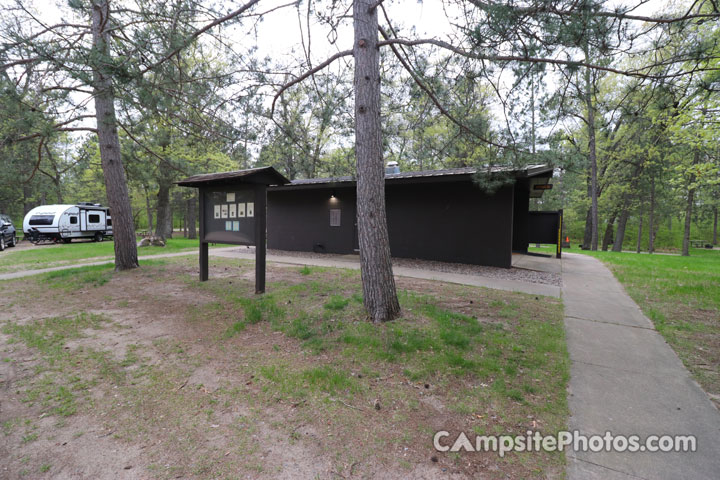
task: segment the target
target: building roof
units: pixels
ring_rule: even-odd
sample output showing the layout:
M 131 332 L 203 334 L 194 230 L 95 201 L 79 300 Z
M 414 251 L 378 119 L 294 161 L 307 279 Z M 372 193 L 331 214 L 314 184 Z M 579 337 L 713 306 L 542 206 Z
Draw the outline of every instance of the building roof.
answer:
M 386 174 L 384 179 L 391 182 L 405 180 L 409 181 L 434 178 L 448 180 L 455 180 L 468 179 L 473 175 L 480 173 L 508 173 L 513 174 L 518 178 L 527 178 L 541 176 L 551 176 L 554 168 L 544 164 L 540 165 L 530 165 L 522 168 L 518 168 L 505 166 L 483 167 L 468 167 L 434 170 L 414 171 Z M 283 187 L 285 188 L 291 188 L 295 186 L 307 186 L 326 185 L 351 184 L 356 182 L 356 177 L 350 176 L 342 176 L 338 177 L 324 178 L 302 179 L 294 180 Z
M 283 185 L 291 182 L 271 166 L 241 170 L 225 172 L 195 175 L 175 183 L 178 185 L 188 187 L 225 186 L 242 183 L 273 185 Z

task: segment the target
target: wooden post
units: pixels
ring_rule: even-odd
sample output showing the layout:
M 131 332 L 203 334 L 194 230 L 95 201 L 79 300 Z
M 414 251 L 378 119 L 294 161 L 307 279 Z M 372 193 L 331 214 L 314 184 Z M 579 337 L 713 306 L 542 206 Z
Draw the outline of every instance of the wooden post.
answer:
M 205 191 L 201 188 L 198 195 L 199 199 L 199 280 L 202 282 L 208 280 L 209 270 L 208 262 L 209 262 L 208 244 L 205 240 L 205 223 L 204 219 L 205 211 Z
M 256 257 L 255 261 L 256 277 L 256 294 L 261 294 L 265 292 L 266 262 L 266 185 L 255 185 L 255 210 L 254 214 L 255 226 L 255 249 Z
M 558 212 L 558 235 L 557 239 L 556 258 L 561 258 L 562 252 L 562 243 L 563 237 L 562 238 L 563 215 L 563 211 L 561 208 Z

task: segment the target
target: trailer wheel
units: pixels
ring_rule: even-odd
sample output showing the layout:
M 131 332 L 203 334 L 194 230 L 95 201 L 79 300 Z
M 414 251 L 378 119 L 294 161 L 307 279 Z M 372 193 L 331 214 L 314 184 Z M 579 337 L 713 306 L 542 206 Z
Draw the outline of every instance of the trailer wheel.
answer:
M 104 238 L 103 234 L 100 232 L 96 232 L 95 236 L 94 237 L 94 241 L 97 242 L 102 242 Z
M 62 239 L 63 243 L 67 244 L 71 243 L 72 238 L 64 238 Z

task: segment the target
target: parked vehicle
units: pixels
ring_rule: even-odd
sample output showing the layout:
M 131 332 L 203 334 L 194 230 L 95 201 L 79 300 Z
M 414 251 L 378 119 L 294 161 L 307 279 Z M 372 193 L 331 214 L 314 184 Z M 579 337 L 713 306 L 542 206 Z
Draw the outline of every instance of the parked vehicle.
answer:
M 106 236 L 112 236 L 112 221 L 109 209 L 98 204 L 87 202 L 81 202 L 76 205 L 48 205 L 36 207 L 28 212 L 23 221 L 23 228 L 26 238 L 35 244 L 42 243 L 49 243 L 62 241 L 69 244 L 73 239 L 89 238 L 97 242 L 103 241 Z
M 16 230 L 9 216 L 0 214 L 0 251 L 4 250 L 6 246 L 13 247 L 17 244 L 17 239 Z

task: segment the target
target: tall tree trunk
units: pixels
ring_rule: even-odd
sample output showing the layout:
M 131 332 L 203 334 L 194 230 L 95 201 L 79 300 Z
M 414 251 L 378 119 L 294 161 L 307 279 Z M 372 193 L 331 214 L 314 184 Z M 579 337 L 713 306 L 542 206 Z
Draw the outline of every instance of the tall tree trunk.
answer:
M 653 243 L 653 252 L 649 252 L 652 253 L 656 250 L 654 250 L 654 246 L 658 231 L 659 231 L 660 226 L 658 222 L 655 222 L 655 225 L 650 237 Z
M 92 17 L 93 57 L 97 63 L 93 67 L 93 84 L 98 140 L 107 196 L 112 215 L 115 257 L 115 270 L 124 270 L 138 267 L 137 250 L 132 213 L 126 177 L 122 162 L 114 103 L 114 92 L 110 73 L 111 63 L 109 58 L 108 29 L 113 26 L 109 19 L 109 0 L 94 0 L 92 4 Z
M 643 225 L 643 205 L 641 201 L 639 211 L 639 218 L 638 231 L 636 248 L 636 252 L 639 253 L 641 252 L 642 241 Z
M 718 243 L 718 207 L 716 204 L 713 208 L 714 217 L 713 230 L 713 242 L 712 240 L 713 245 L 717 245 Z
M 32 191 L 31 187 L 29 183 L 24 183 L 22 187 L 23 197 L 23 216 L 27 214 L 33 207 L 31 199 Z
M 597 172 L 596 138 L 595 117 L 595 108 L 593 100 L 591 75 L 590 68 L 585 68 L 585 98 L 587 113 L 588 139 L 588 158 L 590 166 L 590 170 L 591 184 L 590 188 L 591 204 L 591 250 L 596 251 L 598 247 L 598 195 Z M 589 64 L 589 51 L 587 43 L 585 45 L 585 59 Z
M 54 186 L 55 186 L 57 202 L 59 204 L 63 204 L 64 202 L 62 191 L 61 182 L 59 175 L 56 175 L 53 179 Z
M 586 215 L 586 219 L 583 240 L 582 248 L 588 250 L 589 250 L 591 246 L 592 232 L 592 208 L 588 208 Z
M 629 217 L 631 202 L 632 202 L 633 194 L 637 189 L 644 166 L 642 162 L 638 162 L 633 170 L 629 188 L 623 192 L 622 199 L 622 205 L 615 242 L 612 251 L 617 252 L 621 252 L 623 247 L 624 239 L 626 232 L 627 221 Z
M 400 309 L 393 275 L 386 216 L 384 167 L 383 163 L 380 112 L 380 85 L 377 8 L 370 8 L 374 0 L 355 0 L 353 4 L 355 71 L 354 75 L 355 97 L 355 130 L 357 177 L 357 218 L 364 306 L 370 319 L 375 323 L 391 320 L 399 315 Z
M 150 234 L 153 230 L 153 217 L 151 205 L 149 192 L 147 186 L 145 185 L 143 186 L 144 190 L 146 203 L 146 210 L 147 214 L 148 226 L 147 230 Z
M 602 251 L 607 251 L 609 244 L 613 242 L 614 226 L 617 215 L 617 210 L 612 215 L 608 221 L 603 238 L 602 245 Z
M 696 179 L 694 173 L 691 173 L 689 178 L 688 185 L 687 202 L 686 207 L 683 239 L 682 254 L 684 256 L 689 256 L 690 235 L 691 223 L 693 209 L 695 189 L 694 187 L 694 183 Z M 699 150 L 696 149 L 694 155 L 693 162 L 693 166 L 699 162 Z
M 630 203 L 629 196 L 623 199 L 623 205 L 618 222 L 618 226 L 616 235 L 612 250 L 614 252 L 621 252 L 623 247 L 624 238 L 626 231 L 627 222 L 629 215 L 629 209 Z
M 197 217 L 197 208 L 198 200 L 196 195 L 192 195 L 187 201 L 187 238 L 192 239 L 196 239 L 197 237 L 196 225 Z
M 158 179 L 157 210 L 156 219 L 156 228 L 155 235 L 163 239 L 172 238 L 172 211 L 170 203 L 170 190 L 172 186 L 172 181 L 161 175 Z
M 648 253 L 652 254 L 654 251 L 654 243 L 656 231 L 654 214 L 655 212 L 655 179 L 653 175 L 651 178 L 650 205 L 649 208 L 648 229 L 649 227 L 648 238 Z

